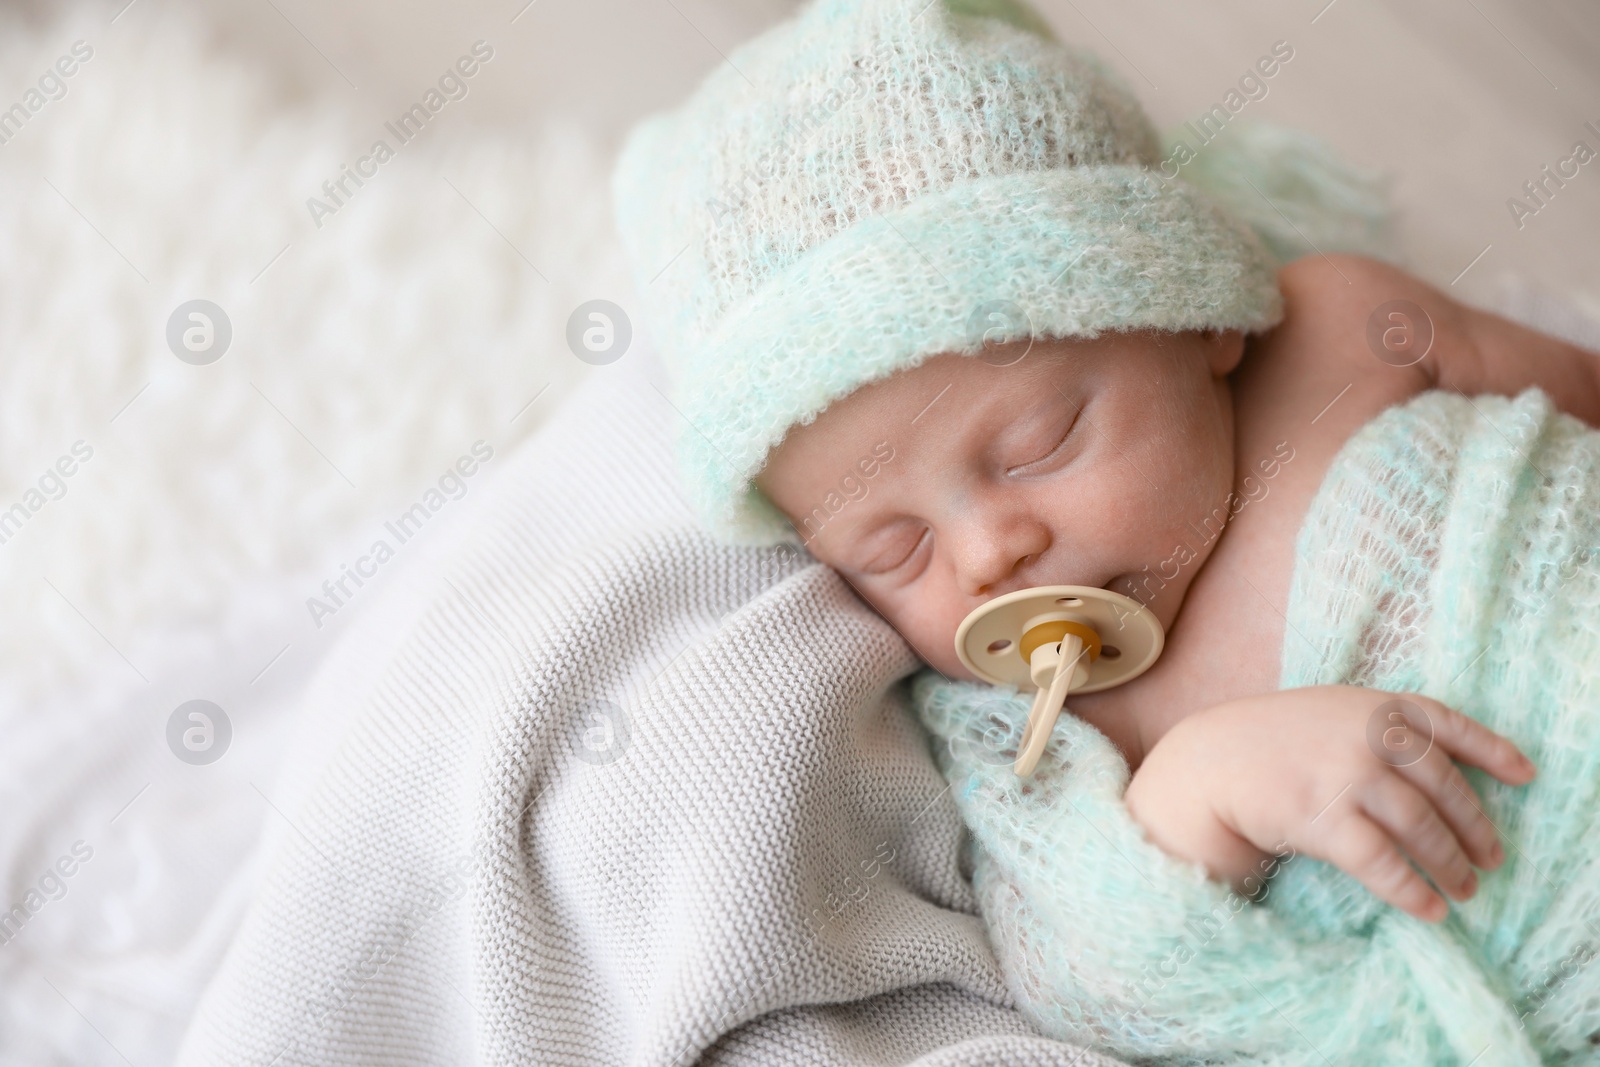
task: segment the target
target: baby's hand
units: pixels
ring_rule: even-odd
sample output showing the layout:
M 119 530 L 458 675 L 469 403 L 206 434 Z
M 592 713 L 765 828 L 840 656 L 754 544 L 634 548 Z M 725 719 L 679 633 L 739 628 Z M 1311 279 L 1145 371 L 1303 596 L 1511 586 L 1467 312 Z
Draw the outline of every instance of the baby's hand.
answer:
M 1536 771 L 1513 743 L 1467 716 L 1426 697 L 1350 686 L 1319 686 L 1276 692 L 1216 705 L 1179 722 L 1151 750 L 1130 783 L 1124 799 L 1156 845 L 1177 856 L 1203 864 L 1211 874 L 1240 888 L 1271 851 L 1283 852 L 1283 845 L 1339 866 L 1387 902 L 1419 918 L 1439 922 L 1448 913 L 1448 905 L 1410 866 L 1402 850 L 1442 889 L 1462 901 L 1478 888 L 1473 866 L 1492 870 L 1504 860 L 1503 850 L 1475 792 L 1452 759 L 1474 766 L 1511 785 L 1527 784 Z

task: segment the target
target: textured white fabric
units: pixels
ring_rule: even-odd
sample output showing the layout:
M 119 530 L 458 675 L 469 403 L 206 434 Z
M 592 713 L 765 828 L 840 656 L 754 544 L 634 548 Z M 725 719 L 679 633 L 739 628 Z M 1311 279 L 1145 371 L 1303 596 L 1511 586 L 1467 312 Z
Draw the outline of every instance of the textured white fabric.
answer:
M 181 1064 L 355 1063 L 1096 1065 L 1110 1061 L 1034 1034 L 1011 1004 L 961 861 L 963 829 L 900 683 L 920 665 L 907 645 L 833 571 L 789 550 L 719 546 L 697 530 L 675 489 L 665 444 L 674 413 L 631 361 L 596 373 L 545 430 L 511 458 L 457 527 L 385 593 L 391 599 L 333 653 L 306 702 L 298 775 L 274 787 L 278 851 L 233 947 L 203 999 L 180 1054 Z
M 532 116 L 512 135 L 473 131 L 470 108 L 518 58 L 502 53 L 482 69 L 459 113 L 454 103 L 334 216 L 312 222 L 305 200 L 382 135 L 401 99 L 375 113 L 346 96 L 295 100 L 272 75 L 210 45 L 207 4 L 135 4 L 109 29 L 106 4 L 71 0 L 35 23 L 9 4 L 0 5 L 0 109 L 6 108 L 78 38 L 95 50 L 63 96 L 0 147 L 8 183 L 0 212 L 0 515 L 10 510 L 78 439 L 93 453 L 53 501 L 34 500 L 0 534 L 0 713 L 92 676 L 105 663 L 135 682 L 160 670 L 174 630 L 243 630 L 300 588 L 323 581 L 332 542 L 362 530 L 373 515 L 403 508 L 477 437 L 519 441 L 568 391 L 582 366 L 561 346 L 527 359 L 526 338 L 556 336 L 578 303 L 625 287 L 626 267 L 601 190 L 610 149 L 581 126 Z M 195 297 L 215 301 L 231 319 L 234 341 L 219 363 L 193 368 L 166 351 L 165 325 L 176 306 Z M 476 35 L 436 44 L 444 63 L 469 47 Z M 422 94 L 436 72 L 390 90 Z M 512 425 L 509 418 L 544 386 L 549 393 Z M 261 664 L 304 628 L 261 649 Z M 91 618 L 105 642 L 83 628 Z

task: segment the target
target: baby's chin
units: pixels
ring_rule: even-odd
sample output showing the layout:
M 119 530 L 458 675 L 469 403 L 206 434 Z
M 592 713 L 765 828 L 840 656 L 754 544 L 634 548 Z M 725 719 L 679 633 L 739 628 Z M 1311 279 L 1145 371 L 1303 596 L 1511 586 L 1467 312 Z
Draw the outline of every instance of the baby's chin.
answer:
M 945 655 L 934 654 L 929 655 L 919 651 L 918 658 L 925 665 L 937 671 L 946 678 L 952 680 L 978 682 L 982 681 L 963 666 L 953 651 Z
M 896 619 L 879 611 L 879 615 L 906 641 L 921 662 L 938 671 L 949 679 L 975 681 L 980 680 L 963 666 L 955 650 L 955 637 L 961 619 L 955 619 L 947 626 L 938 627 L 931 632 L 925 628 L 909 628 L 900 624 Z

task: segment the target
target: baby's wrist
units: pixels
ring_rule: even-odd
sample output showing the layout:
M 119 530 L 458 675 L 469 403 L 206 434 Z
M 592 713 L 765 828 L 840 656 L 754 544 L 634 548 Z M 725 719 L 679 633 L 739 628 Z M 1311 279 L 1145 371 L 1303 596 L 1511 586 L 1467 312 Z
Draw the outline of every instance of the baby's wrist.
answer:
M 1201 748 L 1210 708 L 1176 722 L 1154 746 L 1131 779 L 1124 798 L 1131 817 L 1143 827 L 1149 840 L 1171 855 L 1203 866 L 1211 877 L 1240 889 L 1243 880 L 1256 872 L 1265 853 L 1241 834 L 1229 805 L 1233 799 L 1216 776 L 1205 772 L 1213 765 Z

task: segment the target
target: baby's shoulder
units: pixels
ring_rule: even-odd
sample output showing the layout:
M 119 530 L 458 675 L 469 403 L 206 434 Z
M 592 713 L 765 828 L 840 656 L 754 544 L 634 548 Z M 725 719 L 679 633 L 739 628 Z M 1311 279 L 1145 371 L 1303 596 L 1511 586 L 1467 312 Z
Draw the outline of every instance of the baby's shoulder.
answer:
M 1286 310 L 1280 324 L 1253 339 L 1234 378 L 1235 404 L 1241 427 L 1259 423 L 1272 433 L 1288 435 L 1328 459 L 1349 434 L 1385 408 L 1405 402 L 1434 385 L 1423 357 L 1433 346 L 1456 343 L 1458 328 L 1452 302 L 1409 274 L 1381 261 L 1354 255 L 1311 255 L 1285 265 L 1277 275 Z
M 1283 322 L 1272 332 L 1279 340 L 1295 346 L 1299 360 L 1321 362 L 1385 379 L 1384 388 L 1404 394 L 1434 387 L 1434 371 L 1441 353 L 1473 344 L 1470 317 L 1465 306 L 1423 280 L 1394 265 L 1368 256 L 1340 254 L 1304 256 L 1283 266 L 1276 277 L 1286 305 Z

